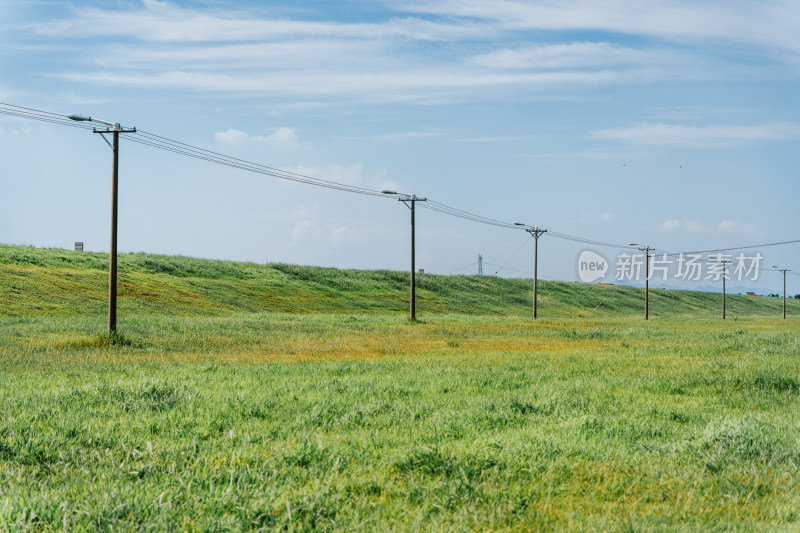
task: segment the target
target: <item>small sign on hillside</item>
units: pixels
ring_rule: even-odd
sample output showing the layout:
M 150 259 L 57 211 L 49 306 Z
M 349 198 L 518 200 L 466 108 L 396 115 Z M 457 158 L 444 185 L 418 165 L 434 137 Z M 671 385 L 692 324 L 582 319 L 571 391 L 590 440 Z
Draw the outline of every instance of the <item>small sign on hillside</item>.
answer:
M 75 242 L 74 250 L 76 251 L 83 252 L 83 242 Z

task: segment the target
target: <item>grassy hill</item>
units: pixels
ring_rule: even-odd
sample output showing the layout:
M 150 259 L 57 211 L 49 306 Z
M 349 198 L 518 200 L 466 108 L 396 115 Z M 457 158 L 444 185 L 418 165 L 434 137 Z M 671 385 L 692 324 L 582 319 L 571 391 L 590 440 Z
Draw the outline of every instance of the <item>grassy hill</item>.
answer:
M 778 298 L 731 297 L 730 314 L 771 316 L 720 321 L 718 294 L 652 290 L 653 321 L 643 322 L 641 289 L 543 282 L 540 322 L 529 319 L 530 280 L 420 275 L 420 322 L 407 321 L 407 274 L 229 262 L 133 254 L 121 255 L 121 337 L 103 335 L 107 276 L 106 255 L 7 246 L 0 249 L 0 531 L 572 531 L 797 531 L 800 526 L 800 341 L 800 301 L 792 301 L 792 320 L 780 320 Z
M 408 273 L 400 271 L 367 271 L 274 264 L 261 264 L 133 253 L 119 255 L 119 312 L 146 315 L 222 316 L 240 312 L 345 313 L 349 314 L 404 312 L 408 305 Z M 57 316 L 102 314 L 106 311 L 108 255 L 104 254 L 4 245 L 0 245 L 0 316 L 52 315 Z M 486 314 L 523 316 L 531 312 L 531 279 L 506 279 L 483 276 L 450 276 L 423 274 L 417 277 L 417 308 L 419 314 L 432 313 Z M 643 290 L 624 286 L 596 286 L 567 282 L 541 281 L 539 285 L 539 310 L 542 317 L 635 315 L 643 312 Z M 716 318 L 720 313 L 720 294 L 654 289 L 650 293 L 650 311 L 652 317 L 680 315 Z M 781 299 L 728 296 L 729 316 L 775 316 L 781 313 Z M 791 300 L 787 312 L 792 315 L 800 314 L 800 301 Z

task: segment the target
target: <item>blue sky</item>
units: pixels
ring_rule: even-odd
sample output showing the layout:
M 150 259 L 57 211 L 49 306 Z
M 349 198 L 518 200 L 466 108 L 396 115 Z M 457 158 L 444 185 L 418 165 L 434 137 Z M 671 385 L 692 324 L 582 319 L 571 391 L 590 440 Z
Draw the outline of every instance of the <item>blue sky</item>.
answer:
M 797 171 L 799 159 L 800 4 L 790 1 L 752 2 L 644 1 L 640 2 L 421 0 L 383 2 L 107 1 L 44 2 L 6 0 L 0 4 L 0 101 L 60 113 L 83 113 L 278 168 L 373 189 L 396 189 L 504 221 L 521 221 L 559 232 L 612 243 L 640 242 L 671 252 L 739 246 L 800 238 Z M 180 157 L 122 140 L 120 177 L 120 250 L 346 267 L 406 269 L 408 262 L 408 212 L 399 202 L 310 187 Z M 0 115 L 0 154 L 2 158 L 0 242 L 69 248 L 81 239 L 89 250 L 108 250 L 110 149 L 90 132 Z M 420 208 L 417 215 L 418 267 L 437 273 L 473 273 L 480 252 L 489 274 L 505 263 L 502 275 L 531 275 L 533 248 L 525 233 L 472 223 Z M 539 242 L 541 278 L 575 280 L 577 253 L 590 247 L 612 261 L 618 251 L 544 236 Z M 800 245 L 763 248 L 764 266 L 785 265 L 800 272 Z M 780 288 L 780 274 L 764 272 L 759 280 L 745 285 L 764 292 Z M 789 277 L 789 293 L 800 292 L 800 285 Z

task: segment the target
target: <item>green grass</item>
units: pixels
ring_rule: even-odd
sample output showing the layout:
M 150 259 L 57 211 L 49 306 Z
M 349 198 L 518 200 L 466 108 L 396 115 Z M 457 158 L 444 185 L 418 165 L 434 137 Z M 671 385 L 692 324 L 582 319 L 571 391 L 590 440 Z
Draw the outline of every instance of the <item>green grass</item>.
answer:
M 800 320 L 742 315 L 737 322 L 702 317 L 704 299 L 690 294 L 647 323 L 641 317 L 641 292 L 627 288 L 599 293 L 616 310 L 586 318 L 576 302 L 606 288 L 552 283 L 543 312 L 554 315 L 532 322 L 526 302 L 508 303 L 501 288 L 514 292 L 514 280 L 496 280 L 492 303 L 462 303 L 458 291 L 469 292 L 471 278 L 432 277 L 431 296 L 452 298 L 458 314 L 445 314 L 431 304 L 416 323 L 407 321 L 405 305 L 383 308 L 375 303 L 399 273 L 361 273 L 276 265 L 266 266 L 135 255 L 123 257 L 129 277 L 150 283 L 151 302 L 131 294 L 122 299 L 118 336 L 104 335 L 102 286 L 95 303 L 86 298 L 94 275 L 103 283 L 103 259 L 74 253 L 83 264 L 69 263 L 72 253 L 0 246 L 0 403 L 0 531 L 238 531 L 242 530 L 339 531 L 611 530 L 616 531 L 800 531 Z M 289 313 L 255 306 L 278 278 L 314 297 Z M 171 273 L 136 271 L 133 263 L 175 263 Z M 15 269 L 32 271 L 15 303 L 8 282 L 19 283 Z M 192 309 L 190 296 L 200 301 L 198 287 L 204 287 L 208 309 Z M 329 295 L 348 294 L 370 305 L 339 302 Z M 318 299 L 339 312 L 309 313 Z M 254 288 L 239 292 L 236 275 Z M 767 305 L 743 298 L 742 305 Z
M 403 312 L 408 307 L 408 273 L 395 271 L 362 271 L 274 264 L 267 265 L 139 254 L 119 255 L 119 314 L 221 316 L 236 312 L 349 313 L 353 314 Z M 101 314 L 107 306 L 108 255 L 15 246 L 0 245 L 0 316 Z M 494 278 L 479 276 L 447 276 L 425 274 L 417 276 L 417 308 L 420 314 L 527 315 L 530 311 L 532 293 L 531 280 Z M 541 281 L 539 285 L 539 308 L 543 317 L 621 316 L 643 313 L 643 290 L 625 286 L 598 286 L 575 283 Z M 655 289 L 650 291 L 651 316 L 682 316 L 715 317 L 721 315 L 721 295 L 712 293 Z M 776 316 L 781 314 L 781 299 L 729 295 L 726 308 L 730 316 Z M 800 316 L 800 300 L 790 300 L 788 306 L 789 315 Z

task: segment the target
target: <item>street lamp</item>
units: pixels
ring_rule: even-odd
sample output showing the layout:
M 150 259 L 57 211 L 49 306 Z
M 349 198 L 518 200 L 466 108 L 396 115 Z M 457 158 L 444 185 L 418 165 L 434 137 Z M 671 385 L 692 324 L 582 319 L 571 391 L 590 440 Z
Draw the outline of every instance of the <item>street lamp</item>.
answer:
M 398 201 L 403 202 L 406 206 L 410 208 L 411 214 L 411 258 L 410 281 L 410 320 L 416 320 L 415 315 L 415 203 L 418 201 L 427 201 L 427 198 L 420 198 L 414 195 L 410 195 L 389 190 L 385 190 L 381 192 L 386 195 L 399 196 Z
M 786 319 L 786 272 L 791 270 L 784 267 L 773 266 L 773 268 L 783 273 L 783 319 Z
M 538 274 L 538 238 L 548 230 L 544 229 L 539 229 L 538 227 L 532 226 L 519 222 L 515 222 L 514 224 L 521 227 L 533 236 L 535 241 L 534 252 L 534 271 L 533 294 L 533 318 L 537 319 L 537 296 Z
M 119 148 L 119 133 L 136 133 L 136 128 L 125 130 L 118 124 L 79 114 L 71 114 L 66 116 L 72 120 L 99 123 L 108 127 L 104 130 L 93 129 L 93 133 L 99 133 L 107 144 L 112 148 L 112 190 L 111 223 L 110 261 L 109 274 L 109 299 L 108 326 L 109 334 L 116 334 L 117 271 L 117 231 L 118 209 L 118 170 Z M 109 143 L 103 135 L 107 133 L 113 133 L 113 143 Z
M 649 253 L 651 249 L 650 245 L 645 245 L 637 243 L 631 243 L 628 245 L 632 246 L 639 247 L 639 250 L 645 253 L 646 257 L 645 288 L 645 319 L 649 321 Z

